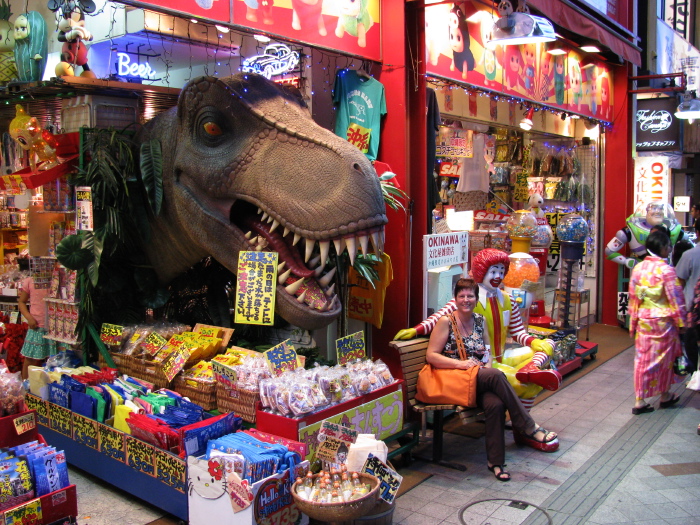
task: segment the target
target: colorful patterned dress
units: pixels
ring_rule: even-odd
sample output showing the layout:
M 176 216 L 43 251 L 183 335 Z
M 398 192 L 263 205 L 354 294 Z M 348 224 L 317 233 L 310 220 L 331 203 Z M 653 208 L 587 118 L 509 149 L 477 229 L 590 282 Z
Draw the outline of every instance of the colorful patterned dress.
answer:
M 682 352 L 678 328 L 685 326 L 686 312 L 683 292 L 674 269 L 659 257 L 647 256 L 642 262 L 634 267 L 629 284 L 630 333 L 635 334 L 635 343 L 636 351 L 634 367 L 635 394 L 637 398 L 651 397 L 668 391 L 670 385 L 683 379 L 673 374 L 673 362 Z

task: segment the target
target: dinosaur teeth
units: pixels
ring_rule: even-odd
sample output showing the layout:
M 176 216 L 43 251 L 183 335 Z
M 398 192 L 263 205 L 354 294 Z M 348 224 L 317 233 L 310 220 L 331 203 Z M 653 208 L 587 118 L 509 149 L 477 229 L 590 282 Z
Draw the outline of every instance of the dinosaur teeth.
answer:
M 262 213 L 262 210 L 259 206 L 257 209 L 257 213 L 260 214 Z
M 276 220 L 271 216 L 268 216 L 267 221 L 269 223 L 271 223 Z
M 283 233 L 283 237 L 286 237 L 290 231 L 287 227 L 285 227 Z
M 283 270 L 286 266 L 286 261 L 282 261 L 282 262 L 278 264 L 278 274 L 283 271 Z
M 315 241 L 310 239 L 306 239 L 305 255 L 304 262 L 308 262 L 311 255 L 312 254 L 315 243 Z
M 324 293 L 327 297 L 331 297 L 333 295 L 335 287 L 335 283 L 333 283 Z
M 360 243 L 362 255 L 364 256 L 367 255 L 368 251 L 368 244 L 369 240 L 367 235 L 362 235 L 358 237 Z
M 256 245 L 258 237 L 257 236 L 252 238 L 247 242 L 252 245 Z
M 318 278 L 321 274 L 324 268 L 324 266 L 320 266 L 314 270 L 315 277 Z
M 345 240 L 347 247 L 348 254 L 350 259 L 350 264 L 353 265 L 356 254 L 356 245 L 355 241 L 356 241 L 355 237 L 349 237 L 345 239 Z
M 342 253 L 345 248 L 345 242 L 343 238 L 335 238 L 337 239 L 333 239 L 334 247 L 335 245 L 336 254 L 338 255 L 342 254 Z
M 279 226 L 279 222 L 276 220 L 274 220 L 271 227 L 270 228 L 270 233 L 271 233 Z
M 375 231 L 370 234 L 375 253 L 377 256 L 381 256 L 381 251 L 379 237 L 379 231 Z
M 321 266 L 324 267 L 327 259 L 330 247 L 330 242 L 328 241 L 321 241 L 319 242 L 320 254 Z
M 301 236 L 297 233 L 295 233 L 294 236 L 293 243 L 292 241 L 292 246 L 294 246 L 298 243 L 301 238 Z
M 306 278 L 300 278 L 300 279 L 284 288 L 286 289 L 285 290 L 288 294 L 293 295 L 295 294 L 304 282 Z
M 320 256 L 316 256 L 308 262 L 308 264 L 309 268 L 313 268 L 318 264 L 321 259 L 321 257 Z
M 245 234 L 246 239 L 251 239 L 253 233 L 254 232 L 250 231 Z
M 334 267 L 326 274 L 321 278 L 318 281 L 319 285 L 323 287 L 327 287 L 330 283 L 334 276 L 336 272 L 337 267 Z
M 264 212 L 261 218 L 261 222 L 267 221 L 265 220 L 269 217 L 268 216 L 267 212 Z
M 306 294 L 306 290 L 299 296 L 298 296 L 296 300 L 301 304 L 303 304 L 305 299 Z
M 278 281 L 280 285 L 284 284 L 291 273 L 291 269 L 288 269 L 287 271 L 282 274 L 278 276 Z

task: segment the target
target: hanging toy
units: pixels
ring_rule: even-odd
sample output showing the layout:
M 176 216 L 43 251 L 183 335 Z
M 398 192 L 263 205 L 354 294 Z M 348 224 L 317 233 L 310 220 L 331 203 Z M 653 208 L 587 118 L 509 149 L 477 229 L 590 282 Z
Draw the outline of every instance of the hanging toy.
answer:
M 63 43 L 61 54 L 61 60 L 54 70 L 57 76 L 75 76 L 75 67 L 79 66 L 82 68 L 81 77 L 96 78 L 95 74 L 91 71 L 88 65 L 88 49 L 84 42 L 92 40 L 93 36 L 85 27 L 85 14 L 95 12 L 96 6 L 92 0 L 50 0 L 48 6 L 50 10 L 59 14 L 58 33 L 57 40 Z
M 14 36 L 15 42 L 14 53 L 18 79 L 22 82 L 34 82 L 42 80 L 46 66 L 48 51 L 48 39 L 46 22 L 38 11 L 30 11 L 17 17 L 14 23 Z
M 0 84 L 5 84 L 17 78 L 17 70 L 15 65 L 14 52 L 15 44 L 13 24 L 9 20 L 11 14 L 10 7 L 5 0 L 0 0 Z
M 53 134 L 43 128 L 39 123 L 37 119 L 27 114 L 21 105 L 16 105 L 16 117 L 10 122 L 9 131 L 12 138 L 19 143 L 20 147 L 29 152 L 29 160 L 32 173 L 49 169 L 58 165 L 59 161 L 56 153 L 56 149 L 58 142 Z

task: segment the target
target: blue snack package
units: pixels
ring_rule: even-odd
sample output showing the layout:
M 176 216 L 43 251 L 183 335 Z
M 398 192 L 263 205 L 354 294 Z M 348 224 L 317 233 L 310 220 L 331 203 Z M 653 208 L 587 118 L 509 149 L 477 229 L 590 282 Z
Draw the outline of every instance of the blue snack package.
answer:
M 67 463 L 66 465 L 65 454 L 62 450 L 38 458 L 34 458 L 33 463 L 35 475 L 35 483 L 37 496 L 42 496 L 69 486 Z

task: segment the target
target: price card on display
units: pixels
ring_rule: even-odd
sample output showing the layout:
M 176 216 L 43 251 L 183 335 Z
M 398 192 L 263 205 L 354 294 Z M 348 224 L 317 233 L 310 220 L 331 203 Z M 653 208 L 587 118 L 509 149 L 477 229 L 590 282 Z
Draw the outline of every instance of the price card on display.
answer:
M 318 436 L 320 444 L 316 452 L 316 458 L 333 463 L 344 463 L 347 458 L 349 444 L 350 445 L 355 442 L 358 435 L 358 431 L 342 425 L 328 421 L 323 421 Z M 340 458 L 339 454 L 344 454 Z
M 381 499 L 391 504 L 394 500 L 401 484 L 403 477 L 383 462 L 377 457 L 370 453 L 361 471 L 376 476 L 380 481 L 379 495 Z
M 100 338 L 102 342 L 106 345 L 111 346 L 119 346 L 122 342 L 122 338 L 124 327 L 117 325 L 103 323 L 101 329 Z
M 167 343 L 166 339 L 156 332 L 151 332 L 144 341 L 141 346 L 148 354 L 153 356 L 157 354 Z
M 6 511 L 4 515 L 4 525 L 40 525 L 44 523 L 41 502 L 41 498 L 36 498 L 24 504 Z
M 277 280 L 278 254 L 274 252 L 241 251 L 239 255 L 236 294 L 235 323 L 248 324 L 273 325 Z M 305 284 L 300 289 L 303 293 Z
M 233 512 L 236 513 L 250 506 L 253 499 L 253 495 L 248 480 L 241 479 L 236 472 L 231 471 L 227 476 L 226 480 L 227 484 L 227 491 L 230 497 Z
M 35 414 L 32 412 L 18 417 L 13 420 L 13 421 L 17 435 L 20 435 L 33 429 L 36 428 L 36 423 Z
M 73 440 L 80 444 L 96 450 L 99 448 L 99 437 L 98 422 L 94 420 L 78 414 L 74 412 L 73 417 Z
M 184 367 L 191 354 L 191 349 L 183 345 L 181 345 L 164 360 L 162 364 L 162 370 L 168 381 L 172 381 L 174 378 Z
M 366 355 L 365 349 L 364 332 L 361 331 L 336 340 L 336 344 L 338 363 L 343 365 L 356 359 L 363 359 Z
M 11 312 L 9 317 L 11 325 L 12 324 L 18 324 L 19 322 L 19 318 L 20 314 L 18 311 L 15 311 Z
M 92 188 L 89 186 L 76 186 L 76 204 L 77 230 L 93 231 L 93 220 L 92 193 Z
M 264 352 L 264 355 L 269 365 L 271 370 L 274 374 L 279 376 L 285 371 L 290 371 L 297 368 L 297 354 L 293 346 L 287 340 Z

